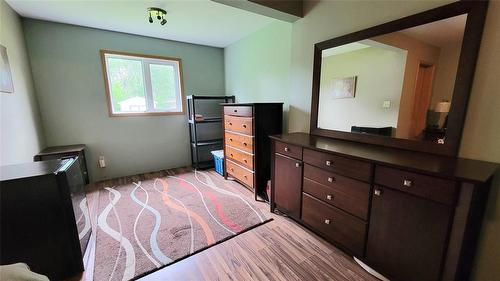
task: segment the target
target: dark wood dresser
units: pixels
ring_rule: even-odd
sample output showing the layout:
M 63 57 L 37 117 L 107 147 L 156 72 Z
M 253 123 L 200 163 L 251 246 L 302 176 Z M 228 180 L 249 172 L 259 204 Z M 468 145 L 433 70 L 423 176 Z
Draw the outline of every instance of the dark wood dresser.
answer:
M 85 151 L 86 146 L 83 144 L 76 144 L 74 145 L 58 146 L 48 147 L 41 151 L 41 152 L 34 156 L 34 161 L 42 161 L 56 159 L 62 159 L 72 157 L 78 157 L 81 170 L 85 180 L 85 184 L 89 184 L 89 176 L 86 162 Z
M 392 148 L 346 141 L 300 133 L 272 136 L 272 180 L 271 211 L 277 209 L 291 217 L 392 280 L 418 281 L 429 280 L 467 280 L 469 275 L 491 180 L 499 165 L 494 163 L 414 152 Z
M 27 264 L 32 271 L 48 276 L 50 280 L 64 280 L 78 274 L 84 270 L 83 259 L 92 230 L 85 190 L 84 180 L 77 158 L 61 160 L 51 160 L 5 166 L 0 166 L 0 265 L 22 262 Z
M 224 149 L 225 160 L 224 163 L 224 173 L 225 177 L 231 176 L 249 189 L 254 191 L 255 197 L 260 196 L 266 200 L 266 188 L 267 182 L 270 178 L 271 168 L 270 169 L 271 142 L 268 136 L 274 134 L 278 134 L 282 133 L 282 103 L 223 103 Z

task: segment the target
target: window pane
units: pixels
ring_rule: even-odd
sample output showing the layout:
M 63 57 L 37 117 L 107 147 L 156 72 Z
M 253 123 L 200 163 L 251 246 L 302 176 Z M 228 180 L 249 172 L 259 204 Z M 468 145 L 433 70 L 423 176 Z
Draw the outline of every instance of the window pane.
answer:
M 176 77 L 176 71 L 174 66 L 170 65 L 150 64 L 150 72 L 151 76 L 152 92 L 154 103 L 154 107 L 156 110 L 167 111 L 176 111 L 180 108 L 177 104 Z
M 112 58 L 107 58 L 107 67 L 113 106 L 113 110 L 115 113 L 138 112 L 142 112 L 146 111 L 146 103 L 143 76 L 142 65 L 141 61 L 118 58 L 110 57 Z

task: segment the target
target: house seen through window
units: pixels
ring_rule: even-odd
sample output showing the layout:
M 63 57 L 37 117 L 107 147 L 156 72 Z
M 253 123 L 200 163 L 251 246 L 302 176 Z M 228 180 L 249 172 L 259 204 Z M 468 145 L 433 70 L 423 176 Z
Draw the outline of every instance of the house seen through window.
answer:
M 106 51 L 101 51 L 105 73 L 109 109 L 112 116 L 129 115 L 160 114 L 183 114 L 183 106 L 181 70 L 181 59 L 152 56 L 138 55 Z

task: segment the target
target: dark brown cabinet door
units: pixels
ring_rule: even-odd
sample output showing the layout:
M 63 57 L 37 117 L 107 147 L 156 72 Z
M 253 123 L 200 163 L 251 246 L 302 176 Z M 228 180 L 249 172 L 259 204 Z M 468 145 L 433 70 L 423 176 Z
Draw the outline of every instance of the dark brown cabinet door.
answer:
M 375 186 L 373 195 L 370 222 L 366 252 L 366 259 L 371 266 L 382 274 L 390 272 L 390 279 L 411 281 L 438 280 L 440 275 L 451 215 L 451 210 L 449 206 L 444 205 L 391 189 Z
M 302 162 L 298 160 L 277 154 L 275 154 L 275 178 L 274 195 L 276 207 L 281 211 L 296 219 L 300 219 L 301 197 L 302 167 Z

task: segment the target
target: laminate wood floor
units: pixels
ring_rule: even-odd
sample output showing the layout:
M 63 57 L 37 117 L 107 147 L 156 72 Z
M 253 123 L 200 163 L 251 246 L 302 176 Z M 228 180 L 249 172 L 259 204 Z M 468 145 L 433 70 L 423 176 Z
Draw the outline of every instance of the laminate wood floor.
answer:
M 160 280 L 293 280 L 379 280 L 369 274 L 353 261 L 352 257 L 348 256 L 313 233 L 286 217 L 270 213 L 268 204 L 261 202 L 255 202 L 256 206 L 260 208 L 268 217 L 273 217 L 273 221 L 255 228 L 226 241 L 185 259 L 170 265 L 140 279 L 143 281 Z M 71 280 L 93 280 L 92 272 L 94 268 L 93 255 L 95 248 L 95 236 L 98 194 L 100 189 L 104 187 L 124 184 L 135 181 L 158 177 L 164 177 L 173 171 L 161 171 L 155 173 L 151 173 L 105 181 L 89 186 L 88 202 L 93 225 L 93 232 L 84 262 L 86 271 Z M 241 185 L 240 193 L 253 201 L 253 193 Z

